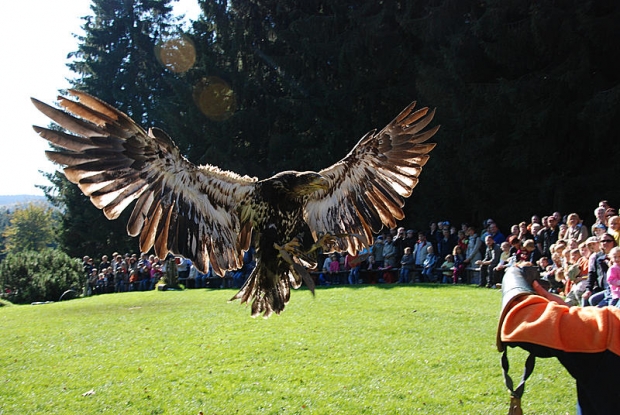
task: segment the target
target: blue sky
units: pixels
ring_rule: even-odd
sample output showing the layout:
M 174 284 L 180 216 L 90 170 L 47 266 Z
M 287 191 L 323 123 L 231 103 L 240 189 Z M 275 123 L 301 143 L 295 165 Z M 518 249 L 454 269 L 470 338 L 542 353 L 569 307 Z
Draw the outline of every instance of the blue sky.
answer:
M 20 0 L 3 3 L 3 16 L 0 28 L 0 86 L 3 96 L 0 100 L 0 120 L 3 128 L 0 141 L 0 195 L 34 194 L 39 195 L 44 194 L 35 185 L 49 185 L 39 171 L 53 172 L 57 167 L 47 160 L 43 152 L 49 147 L 31 128 L 33 124 L 47 126 L 49 121 L 31 105 L 30 96 L 48 103 L 54 102 L 60 89 L 70 86 L 67 79 L 73 76 L 66 66 L 68 53 L 77 50 L 77 41 L 72 34 L 81 33 L 82 16 L 91 14 L 89 0 Z M 175 6 L 175 13 L 193 17 L 200 13 L 196 0 L 180 0 Z

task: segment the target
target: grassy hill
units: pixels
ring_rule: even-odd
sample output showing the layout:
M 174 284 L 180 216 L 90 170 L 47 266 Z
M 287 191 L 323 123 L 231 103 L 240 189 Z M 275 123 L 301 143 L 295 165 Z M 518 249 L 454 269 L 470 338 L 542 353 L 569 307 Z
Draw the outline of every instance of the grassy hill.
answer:
M 97 413 L 158 414 L 506 414 L 509 396 L 504 386 L 495 339 L 501 292 L 462 286 L 377 286 L 319 288 L 315 298 L 306 290 L 296 291 L 284 314 L 266 319 L 251 319 L 248 307 L 227 303 L 234 290 L 188 290 L 180 292 L 143 292 L 106 295 L 45 305 L 0 307 L 1 346 L 0 351 L 0 414 L 93 414 Z M 573 414 L 576 400 L 574 382 L 555 359 L 538 359 L 535 371 L 528 382 L 523 401 L 525 414 Z M 522 373 L 525 353 L 510 349 L 511 373 L 517 383 Z

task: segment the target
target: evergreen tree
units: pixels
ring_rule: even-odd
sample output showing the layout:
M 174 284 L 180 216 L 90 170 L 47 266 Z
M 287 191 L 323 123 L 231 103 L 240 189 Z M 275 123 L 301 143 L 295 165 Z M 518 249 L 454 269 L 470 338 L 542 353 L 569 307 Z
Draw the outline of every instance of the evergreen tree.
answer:
M 157 125 L 166 129 L 164 114 L 166 110 L 164 102 L 173 101 L 174 84 L 179 76 L 164 66 L 156 55 L 157 45 L 177 33 L 176 22 L 171 13 L 171 0 L 92 0 L 93 15 L 85 17 L 84 35 L 79 37 L 78 50 L 68 56 L 74 60 L 67 66 L 78 76 L 72 83 L 72 87 L 92 94 L 124 111 L 137 122 L 146 127 L 151 126 L 157 119 Z M 62 249 L 70 255 L 80 257 L 87 254 L 95 257 L 115 251 L 135 252 L 138 248 L 138 243 L 127 236 L 126 225 L 130 209 L 115 221 L 108 221 L 100 210 L 96 209 L 80 191 L 78 187 L 68 182 L 62 174 L 46 175 L 53 185 L 44 188 L 47 198 L 63 210 L 62 227 L 59 237 Z
M 519 221 L 524 214 L 573 209 L 586 217 L 598 198 L 609 198 L 610 181 L 602 168 L 583 169 L 590 162 L 611 164 L 619 145 L 612 134 L 620 91 L 620 52 L 610 40 L 618 38 L 620 5 L 606 0 L 547 2 L 528 0 L 423 0 L 386 2 L 341 0 L 200 0 L 203 13 L 184 41 L 195 45 L 196 64 L 182 74 L 160 63 L 152 51 L 175 30 L 167 1 L 97 0 L 71 69 L 80 75 L 74 85 L 119 107 L 143 125 L 162 127 L 194 164 L 209 164 L 264 178 L 280 170 L 319 170 L 342 158 L 368 129 L 385 126 L 411 99 L 438 109 L 436 120 L 442 127 L 436 138 L 438 145 L 424 171 L 420 184 L 405 208 L 407 226 L 423 227 L 428 220 L 447 219 L 477 223 L 490 215 L 501 224 Z M 108 223 L 96 209 L 71 199 L 82 197 L 68 192 L 66 219 L 82 214 L 92 226 L 99 221 L 116 235 L 124 235 L 124 219 Z
M 522 0 L 474 2 L 446 0 L 432 3 L 422 2 L 407 26 L 423 35 L 416 65 L 421 94 L 440 109 L 438 115 L 442 128 L 429 168 L 433 173 L 425 176 L 421 186 L 443 189 L 430 197 L 440 209 L 435 215 L 479 222 L 486 215 L 504 223 L 515 223 L 532 213 L 574 210 L 587 218 L 599 199 L 609 197 L 609 176 L 597 166 L 612 163 L 619 145 L 610 129 L 619 110 L 613 103 L 620 91 L 620 53 L 609 40 L 617 37 L 620 6 L 608 1 L 580 2 L 576 1 L 542 2 Z M 464 202 L 468 212 L 459 212 Z

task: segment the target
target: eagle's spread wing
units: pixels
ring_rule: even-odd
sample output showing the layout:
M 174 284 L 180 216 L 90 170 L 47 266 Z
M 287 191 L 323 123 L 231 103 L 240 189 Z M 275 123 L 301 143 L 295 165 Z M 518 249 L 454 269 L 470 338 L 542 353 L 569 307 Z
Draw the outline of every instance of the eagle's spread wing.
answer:
M 425 142 L 437 132 L 439 126 L 423 131 L 433 118 L 434 112 L 425 107 L 414 112 L 415 101 L 379 132 L 372 131 L 365 135 L 346 157 L 330 167 L 318 172 L 329 181 L 329 190 L 315 192 L 305 206 L 304 218 L 312 231 L 315 238 L 322 232 L 346 235 L 338 239 L 333 249 L 344 250 L 354 253 L 372 241 L 372 234 L 378 232 L 384 224 L 391 228 L 396 227 L 396 221 L 405 217 L 402 208 L 406 197 L 410 196 L 418 181 L 418 176 L 429 157 L 428 153 L 435 147 L 435 143 Z
M 123 113 L 94 97 L 78 91 L 70 91 L 79 101 L 59 97 L 59 102 L 65 112 L 33 99 L 35 106 L 58 124 L 76 135 L 34 126 L 36 132 L 62 150 L 46 152 L 49 159 L 65 166 L 64 173 L 69 180 L 79 186 L 97 208 L 102 209 L 108 219 L 115 219 L 132 201 L 137 200 L 127 226 L 128 233 L 133 236 L 140 235 L 140 250 L 147 253 L 154 245 L 156 254 L 163 258 L 169 252 L 178 253 L 193 260 L 201 270 L 207 271 L 210 262 L 216 274 L 223 275 L 225 270 L 241 268 L 244 250 L 248 250 L 251 239 L 251 217 L 241 208 L 254 190 L 255 179 L 220 170 L 212 166 L 195 166 L 182 156 L 176 146 L 166 133 L 158 129 L 152 129 L 147 132 Z

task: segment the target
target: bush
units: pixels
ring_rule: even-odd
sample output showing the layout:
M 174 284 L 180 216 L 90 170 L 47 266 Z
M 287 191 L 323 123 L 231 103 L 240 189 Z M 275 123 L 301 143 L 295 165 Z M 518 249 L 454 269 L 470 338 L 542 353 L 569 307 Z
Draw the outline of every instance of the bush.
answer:
M 10 253 L 0 265 L 0 284 L 4 298 L 14 303 L 29 303 L 39 301 L 57 301 L 65 290 L 72 288 L 80 288 L 84 281 L 82 266 L 80 260 L 72 258 L 59 250 L 46 249 L 38 252 L 30 251 L 15 253 Z

